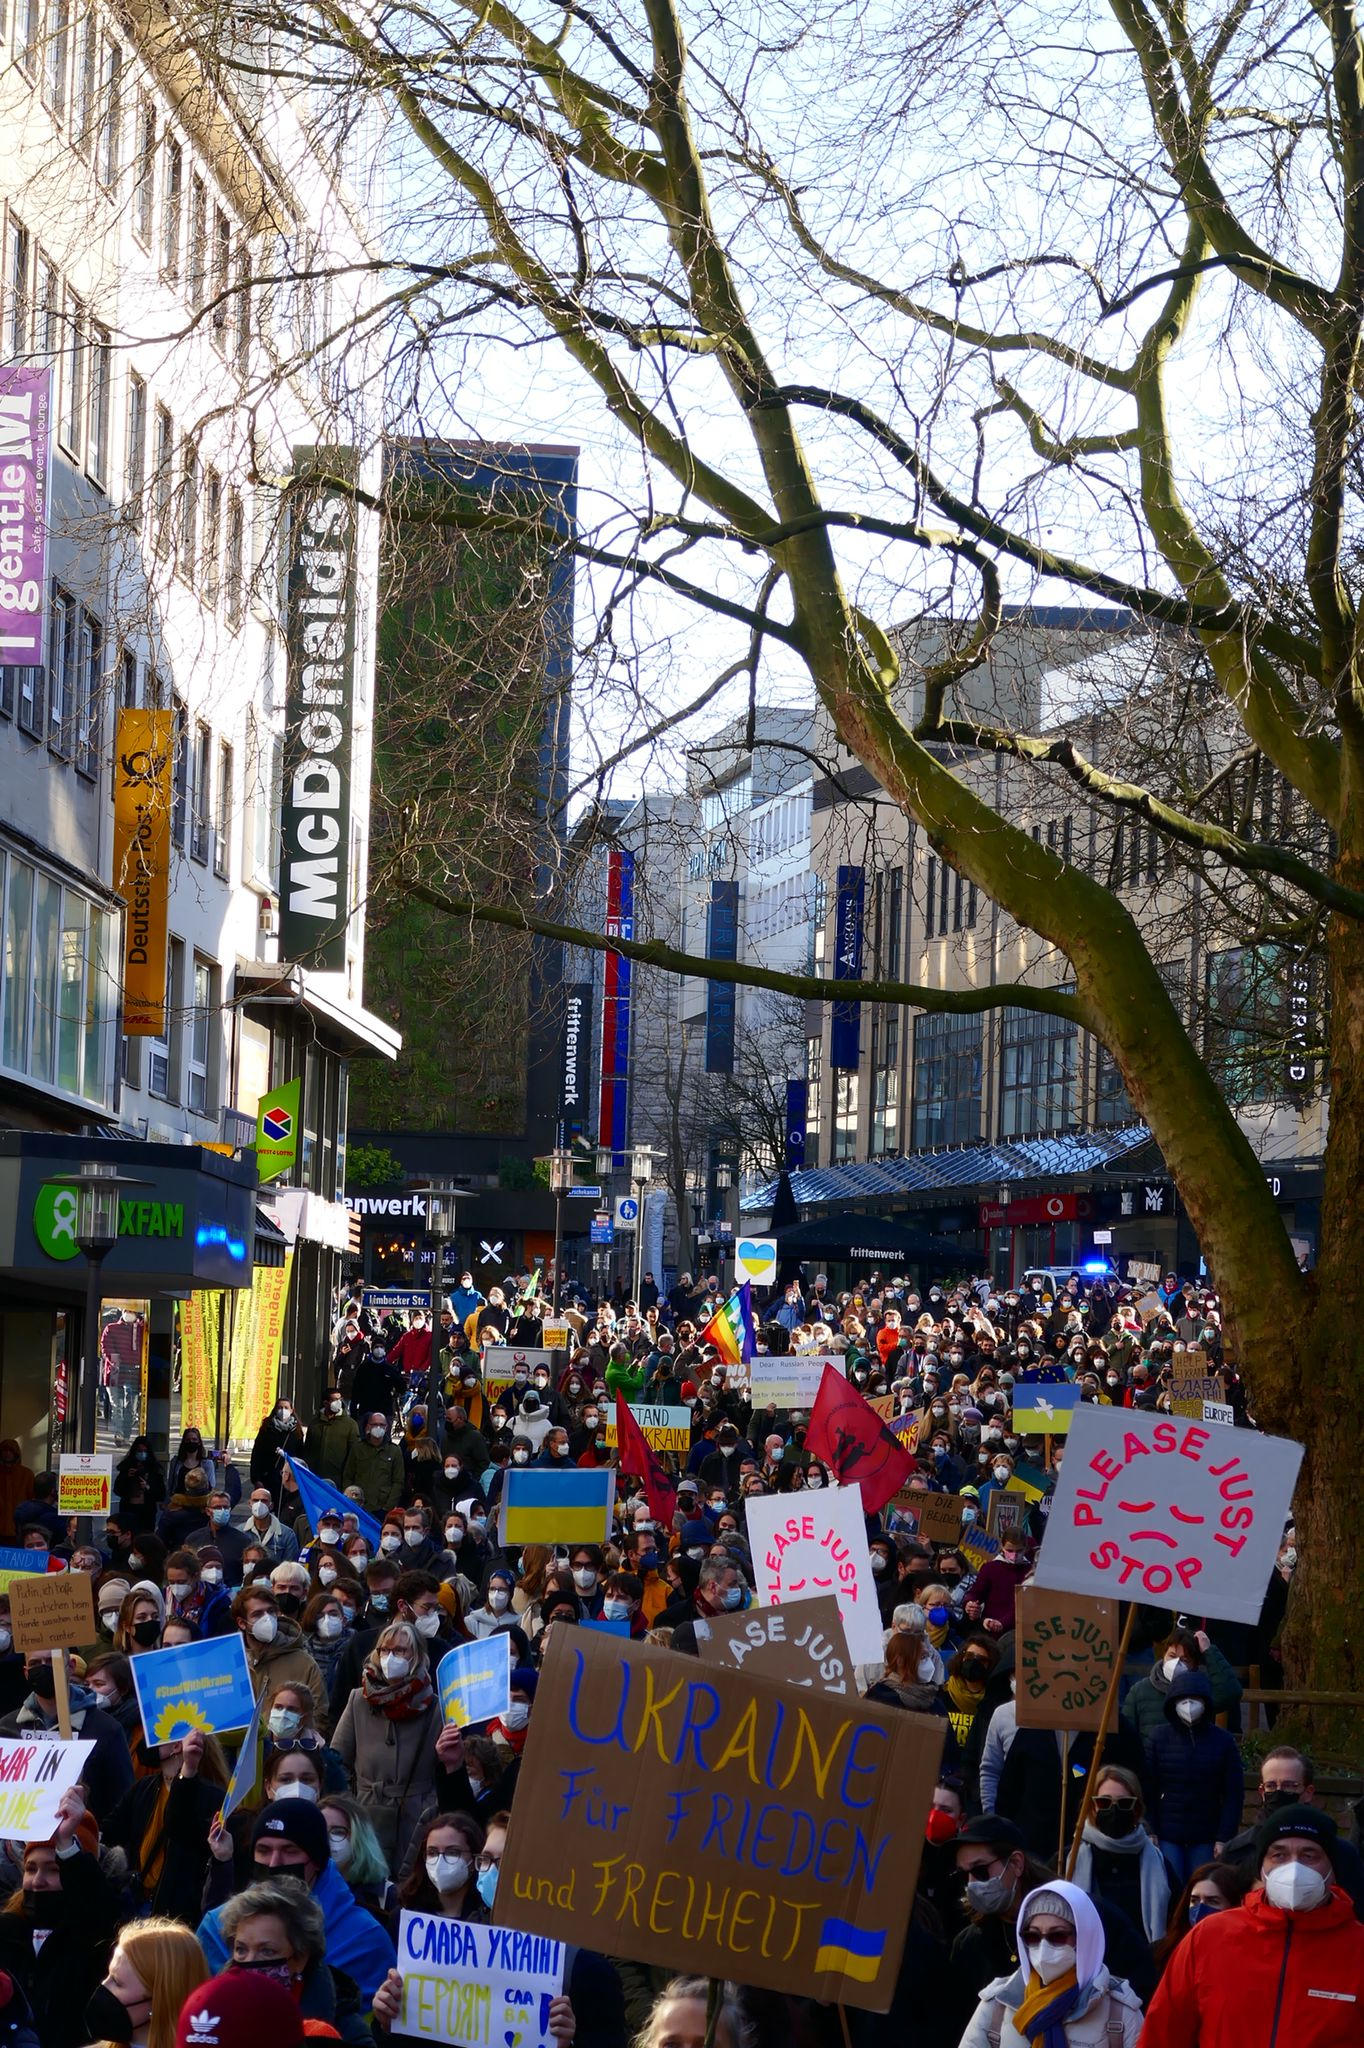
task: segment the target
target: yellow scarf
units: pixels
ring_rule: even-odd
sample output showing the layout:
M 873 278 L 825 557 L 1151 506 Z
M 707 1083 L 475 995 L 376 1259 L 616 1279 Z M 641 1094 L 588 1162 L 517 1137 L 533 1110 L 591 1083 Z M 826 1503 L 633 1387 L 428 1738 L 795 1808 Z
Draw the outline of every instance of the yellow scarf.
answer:
M 1029 1988 L 1012 2017 L 1015 2031 L 1031 2039 L 1036 2020 L 1049 2007 L 1078 1985 L 1074 1966 L 1050 1984 L 1045 1984 L 1034 1973 Z

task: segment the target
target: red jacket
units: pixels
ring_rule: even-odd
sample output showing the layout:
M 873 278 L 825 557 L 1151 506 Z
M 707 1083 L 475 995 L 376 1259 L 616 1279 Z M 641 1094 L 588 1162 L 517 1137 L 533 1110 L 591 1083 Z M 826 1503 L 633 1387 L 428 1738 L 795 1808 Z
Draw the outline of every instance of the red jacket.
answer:
M 1149 2007 L 1137 2048 L 1358 2048 L 1364 2037 L 1364 1926 L 1356 1920 L 1350 1896 L 1335 1885 L 1330 1898 L 1317 1909 L 1289 1914 L 1271 1906 L 1258 1886 L 1240 1908 L 1221 1912 L 1197 1924 L 1174 1952 Z
M 421 1330 L 409 1329 L 400 1336 L 386 1354 L 389 1362 L 398 1364 L 403 1371 L 410 1374 L 423 1373 L 429 1369 L 431 1361 L 431 1331 L 427 1328 Z

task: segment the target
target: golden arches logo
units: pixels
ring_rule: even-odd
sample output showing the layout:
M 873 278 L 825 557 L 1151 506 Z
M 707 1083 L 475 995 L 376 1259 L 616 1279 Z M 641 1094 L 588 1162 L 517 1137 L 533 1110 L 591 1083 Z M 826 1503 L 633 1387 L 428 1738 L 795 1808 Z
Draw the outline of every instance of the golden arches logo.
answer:
M 153 1732 L 158 1742 L 166 1742 L 179 1739 L 194 1729 L 207 1735 L 213 1732 L 212 1723 L 193 1702 L 181 1700 L 166 1704 L 156 1719 Z

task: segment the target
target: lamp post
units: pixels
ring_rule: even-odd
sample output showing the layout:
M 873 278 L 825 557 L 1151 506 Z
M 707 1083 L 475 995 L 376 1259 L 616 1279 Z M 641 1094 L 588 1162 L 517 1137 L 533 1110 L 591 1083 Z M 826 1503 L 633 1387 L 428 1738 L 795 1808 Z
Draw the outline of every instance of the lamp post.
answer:
M 78 1451 L 94 1453 L 96 1443 L 97 1397 L 99 1371 L 99 1328 L 103 1262 L 117 1241 L 121 1190 L 148 1184 L 119 1175 L 115 1167 L 97 1161 L 83 1163 L 78 1173 L 57 1177 L 65 1193 L 57 1197 L 54 1212 L 68 1227 L 87 1263 L 82 1369 L 78 1403 L 74 1403 Z
M 563 1202 L 573 1183 L 574 1161 L 572 1151 L 560 1144 L 552 1151 L 550 1163 L 550 1183 L 555 1205 L 554 1259 L 551 1296 L 553 1312 L 557 1316 L 560 1304 L 560 1278 L 562 1254 L 563 1219 Z
M 461 1191 L 446 1185 L 431 1184 L 416 1190 L 422 1202 L 427 1237 L 432 1240 L 433 1249 L 430 1291 L 431 1356 L 427 1393 L 428 1428 L 430 1428 L 432 1411 L 440 1401 L 442 1382 L 440 1363 L 441 1326 L 440 1313 L 444 1298 L 443 1279 L 446 1244 L 454 1235 L 456 1224 L 456 1204 Z
M 642 1283 L 644 1198 L 653 1175 L 653 1149 L 645 1144 L 633 1147 L 631 1163 L 632 1186 L 636 1199 L 634 1281 L 633 1296 L 638 1308 Z

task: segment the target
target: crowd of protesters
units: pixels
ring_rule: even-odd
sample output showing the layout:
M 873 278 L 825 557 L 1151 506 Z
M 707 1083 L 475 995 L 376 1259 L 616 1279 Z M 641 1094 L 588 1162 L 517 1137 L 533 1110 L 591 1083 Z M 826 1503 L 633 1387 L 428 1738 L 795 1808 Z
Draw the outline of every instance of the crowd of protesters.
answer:
M 287 2048 L 308 2036 L 404 2048 L 395 1937 L 403 1908 L 495 1924 L 500 1862 L 548 1643 L 589 1618 L 610 1620 L 637 1642 L 695 1654 L 696 1624 L 753 1603 L 745 1501 L 835 1483 L 807 1443 L 808 1414 L 750 1403 L 747 1377 L 704 1334 L 723 1297 L 716 1278 L 683 1278 L 662 1298 L 648 1276 L 639 1303 L 571 1297 L 569 1348 L 539 1362 L 545 1306 L 530 1275 L 479 1291 L 464 1273 L 433 1333 L 422 1316 L 377 1322 L 356 1296 L 341 1302 L 319 1400 L 278 1399 L 241 1468 L 189 1427 L 166 1462 L 144 1434 L 119 1447 L 112 1514 L 90 1543 L 57 1513 L 55 1481 L 0 1442 L 0 1541 L 44 1551 L 93 1579 L 98 1638 L 71 1660 L 72 1731 L 94 1745 L 50 1842 L 0 1845 L 0 2047 Z M 838 1295 L 821 1274 L 778 1288 L 759 1319 L 759 1352 L 840 1355 L 850 1383 L 904 1420 L 916 1467 L 896 1505 L 867 1520 L 884 1652 L 857 1676 L 870 1703 L 939 1717 L 944 1761 L 929 1811 L 902 1816 L 923 1839 L 919 1882 L 890 2013 L 840 2012 L 788 1995 L 674 1975 L 661 1961 L 611 1959 L 575 1948 L 548 2026 L 557 2046 L 909 2048 L 1339 2048 L 1364 2041 L 1364 1878 L 1355 1817 L 1328 1813 L 1308 1754 L 1261 1732 L 1245 1752 L 1244 1673 L 1271 1688 L 1298 1553 L 1287 1526 L 1257 1625 L 1139 1609 L 1116 1718 L 1096 1767 L 1093 1735 L 1018 1727 L 1013 1707 L 1014 1593 L 1031 1572 L 1065 1446 L 1014 1429 L 1014 1385 L 1043 1367 L 1078 1384 L 1082 1401 L 1166 1410 L 1180 1346 L 1199 1346 L 1238 1428 L 1254 1428 L 1253 1396 L 1224 1347 L 1216 1295 L 1172 1274 L 1154 1289 L 1040 1280 L 1001 1292 L 984 1280 L 927 1286 L 876 1274 Z M 672 1458 L 676 1512 L 656 1519 L 640 1475 L 618 1473 L 610 1542 L 512 1549 L 499 1543 L 499 1507 L 507 1470 L 614 1464 L 609 1431 L 617 1397 L 690 1410 L 690 1451 Z M 263 1753 L 255 1796 L 220 1820 L 231 1760 L 213 1735 L 149 1745 L 136 1704 L 132 1661 L 150 1651 L 237 1630 L 262 1709 Z M 462 1730 L 443 1721 L 434 1672 L 453 1645 L 502 1632 L 510 1636 L 511 1705 L 491 1722 Z M 57 1688 L 50 1656 L 14 1652 L 7 1595 L 0 1593 L 0 1736 L 53 1734 Z M 944 1491 L 960 1497 L 964 1535 L 949 1545 L 920 1539 L 915 1495 Z M 1025 1508 L 985 1562 L 968 1537 L 1001 1489 Z M 291 1458 L 328 1480 L 345 1502 L 311 1521 L 303 1512 Z

